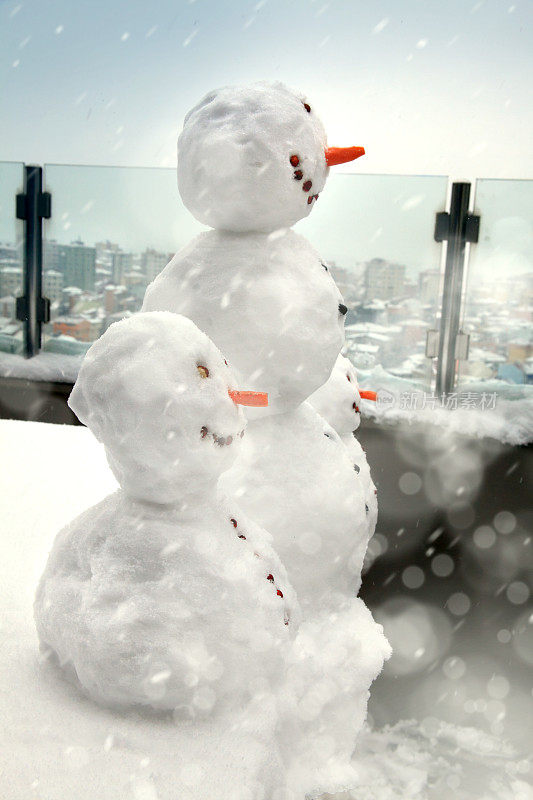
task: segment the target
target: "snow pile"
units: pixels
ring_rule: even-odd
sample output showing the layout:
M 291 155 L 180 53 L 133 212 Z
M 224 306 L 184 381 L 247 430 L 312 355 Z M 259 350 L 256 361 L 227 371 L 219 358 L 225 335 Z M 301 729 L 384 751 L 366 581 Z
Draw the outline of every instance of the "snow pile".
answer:
M 326 381 L 344 340 L 343 318 L 338 309 L 342 298 L 329 273 L 324 270 L 319 256 L 306 239 L 290 230 L 281 230 L 269 235 L 257 233 L 241 235 L 220 231 L 203 232 L 177 254 L 147 289 L 143 306 L 143 311 L 168 310 L 189 317 L 216 343 L 227 359 L 243 388 L 269 392 L 268 413 L 282 412 L 294 408 Z M 247 416 L 263 419 L 266 413 L 262 410 Z
M 41 352 L 29 360 L 20 355 L 0 352 L 0 373 L 1 377 L 41 381 L 55 381 L 68 383 L 75 382 L 84 356 L 76 356 L 47 352 Z
M 381 423 L 408 424 L 420 423 L 446 429 L 449 434 L 455 432 L 470 436 L 489 437 L 514 445 L 527 444 L 533 440 L 533 386 L 510 384 L 497 380 L 491 380 L 461 384 L 454 393 L 446 398 L 443 405 L 441 399 L 423 391 L 414 383 L 393 376 L 378 365 L 369 371 L 358 370 L 361 387 L 368 387 L 378 391 L 378 403 L 363 401 L 363 414 Z
M 329 171 L 324 156 L 326 136 L 322 123 L 302 95 L 295 94 L 281 84 L 260 83 L 246 87 L 223 87 L 206 95 L 186 116 L 183 130 L 178 141 L 178 185 L 184 204 L 199 221 L 214 228 L 232 231 L 270 231 L 291 225 L 308 215 L 315 202 L 307 203 L 323 189 Z M 310 195 L 301 189 L 308 181 L 313 183 Z M 301 172 L 295 176 L 295 166 Z

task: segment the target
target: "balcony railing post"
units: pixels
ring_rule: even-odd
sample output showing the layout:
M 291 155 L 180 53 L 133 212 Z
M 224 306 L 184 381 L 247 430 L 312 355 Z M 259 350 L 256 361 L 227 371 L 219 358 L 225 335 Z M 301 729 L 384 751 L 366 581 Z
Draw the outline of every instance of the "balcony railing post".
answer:
M 437 242 L 447 241 L 446 261 L 441 312 L 436 388 L 436 393 L 442 395 L 452 392 L 455 386 L 458 353 L 457 348 L 457 339 L 459 332 L 466 246 L 467 242 L 477 242 L 479 230 L 479 217 L 469 213 L 469 204 L 471 183 L 453 183 L 452 188 L 450 211 L 437 214 L 434 236 Z
M 38 166 L 24 166 L 24 193 L 17 195 L 16 217 L 24 221 L 24 250 L 23 295 L 17 298 L 16 314 L 18 319 L 24 322 L 24 356 L 29 358 L 37 354 L 41 345 L 41 325 L 50 319 L 50 307 L 49 300 L 42 296 L 42 265 L 43 261 L 42 234 L 42 219 L 51 217 L 51 195 L 42 191 L 42 168 Z

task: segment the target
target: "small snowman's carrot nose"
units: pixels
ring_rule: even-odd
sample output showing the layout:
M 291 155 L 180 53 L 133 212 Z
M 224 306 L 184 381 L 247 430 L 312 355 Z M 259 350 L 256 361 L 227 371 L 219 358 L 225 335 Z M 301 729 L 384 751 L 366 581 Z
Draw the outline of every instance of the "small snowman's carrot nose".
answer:
M 262 392 L 228 389 L 228 393 L 232 400 L 237 404 L 248 406 L 260 407 L 264 407 L 268 406 L 268 393 Z
M 371 400 L 372 401 L 377 401 L 377 392 L 372 390 L 360 390 L 359 394 L 360 394 L 361 399 Z
M 325 149 L 325 155 L 327 166 L 332 166 L 352 161 L 364 155 L 365 151 L 364 147 L 353 146 L 351 147 L 329 147 Z

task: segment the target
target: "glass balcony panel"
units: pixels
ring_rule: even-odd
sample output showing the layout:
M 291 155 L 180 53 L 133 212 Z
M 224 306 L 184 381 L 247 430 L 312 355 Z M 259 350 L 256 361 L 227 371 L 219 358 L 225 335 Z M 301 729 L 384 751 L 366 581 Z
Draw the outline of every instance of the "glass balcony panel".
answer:
M 338 284 L 349 310 L 346 319 L 347 355 L 358 369 L 361 378 L 367 377 L 373 384 L 396 390 L 414 388 L 427 391 L 431 385 L 433 362 L 425 356 L 427 330 L 435 328 L 441 282 L 441 247 L 433 239 L 435 214 L 445 209 L 448 178 L 439 176 L 363 175 L 342 174 L 331 175 L 315 211 L 295 227 L 317 248 Z
M 19 359 L 12 359 L 13 355 L 21 354 L 23 350 L 23 334 L 22 323 L 16 319 L 16 297 L 22 294 L 23 274 L 22 223 L 16 219 L 16 194 L 23 191 L 23 164 L 16 162 L 0 162 L 0 375 L 9 375 L 13 373 L 13 364 Z
M 462 328 L 470 337 L 468 360 L 459 361 L 459 386 L 464 389 L 467 385 L 481 383 L 486 390 L 513 398 L 521 393 L 519 387 L 533 382 L 533 327 L 532 323 L 533 275 L 533 180 L 477 180 L 475 201 L 476 211 L 481 216 L 479 242 L 471 247 L 469 269 L 464 300 Z
M 45 165 L 46 190 L 52 193 L 52 218 L 46 222 L 43 261 L 43 292 L 51 301 L 51 318 L 43 333 L 43 352 L 62 354 L 65 380 L 73 380 L 82 357 L 90 345 L 115 321 L 140 309 L 146 287 L 183 245 L 202 228 L 184 207 L 179 196 L 175 169 L 105 167 L 61 165 Z

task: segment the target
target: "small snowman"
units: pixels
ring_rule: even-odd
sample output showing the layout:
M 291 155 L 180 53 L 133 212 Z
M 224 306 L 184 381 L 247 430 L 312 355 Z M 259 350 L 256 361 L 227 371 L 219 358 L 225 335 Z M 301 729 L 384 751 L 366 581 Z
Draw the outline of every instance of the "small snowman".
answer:
M 233 462 L 241 446 L 245 420 L 240 404 L 258 399 L 235 389 L 235 378 L 218 349 L 190 320 L 165 312 L 136 315 L 113 325 L 89 350 L 68 403 L 104 446 L 109 463 L 122 488 L 71 522 L 57 536 L 37 590 L 34 609 L 40 644 L 61 667 L 95 702 L 112 707 L 148 706 L 188 718 L 243 708 L 254 696 L 258 685 L 275 688 L 284 674 L 284 659 L 298 612 L 293 589 L 267 535 L 217 491 L 218 478 Z
M 253 389 L 265 389 L 269 396 L 268 415 L 250 410 L 246 441 L 232 470 L 224 475 L 224 486 L 249 516 L 272 533 L 276 547 L 302 604 L 316 609 L 338 602 L 338 595 L 354 597 L 360 584 L 360 569 L 368 538 L 363 482 L 338 435 L 305 400 L 327 380 L 343 344 L 345 304 L 329 272 L 309 243 L 289 227 L 312 211 L 325 184 L 330 165 L 350 161 L 364 153 L 363 147 L 328 148 L 324 128 L 308 99 L 279 84 L 258 84 L 248 87 L 225 87 L 207 95 L 187 116 L 178 143 L 178 184 L 183 201 L 196 218 L 215 229 L 201 234 L 174 257 L 146 291 L 144 311 L 169 310 L 190 317 L 224 352 L 239 381 Z
M 356 371 L 349 359 L 339 354 L 328 381 L 309 398 L 309 402 L 314 408 L 337 432 L 346 448 L 352 461 L 354 469 L 359 476 L 363 488 L 367 513 L 368 539 L 373 535 L 377 520 L 378 509 L 376 488 L 372 480 L 366 454 L 356 437 L 361 420 L 361 399 L 375 400 L 375 393 L 371 391 L 360 391 Z

